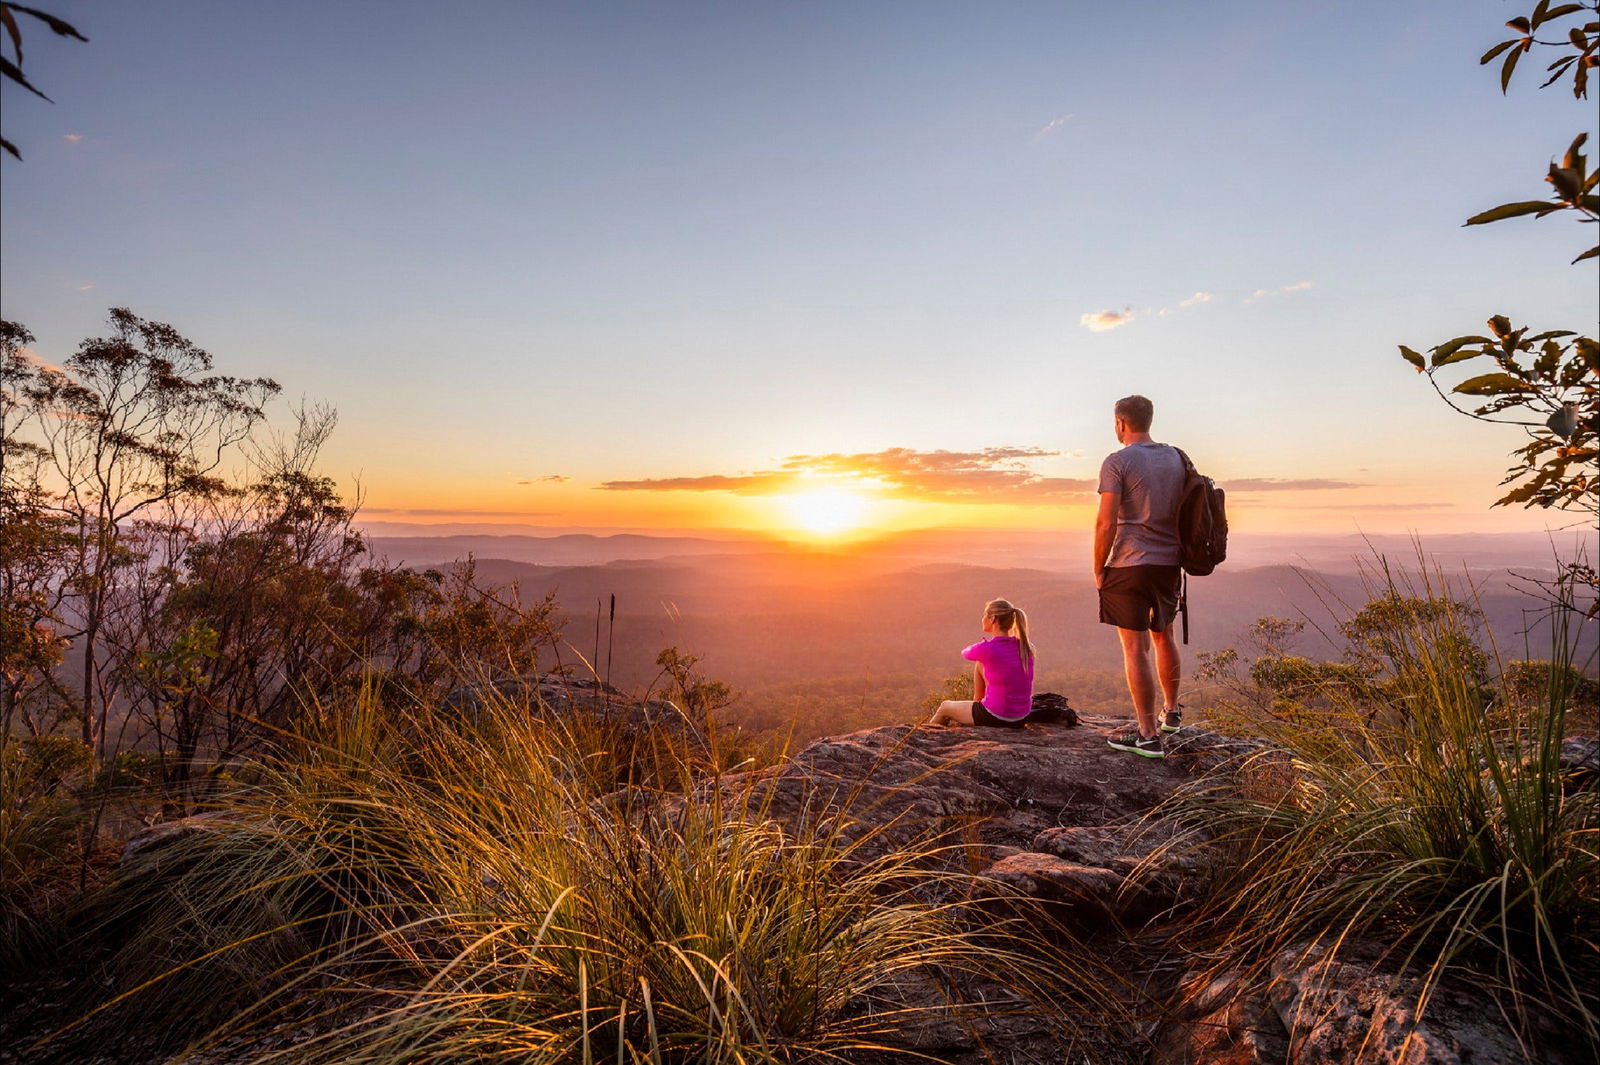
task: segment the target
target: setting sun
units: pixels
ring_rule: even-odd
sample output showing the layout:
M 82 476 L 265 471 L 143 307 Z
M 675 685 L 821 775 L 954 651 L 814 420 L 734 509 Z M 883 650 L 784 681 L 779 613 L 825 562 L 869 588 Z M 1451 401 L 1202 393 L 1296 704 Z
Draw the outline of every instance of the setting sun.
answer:
M 787 497 L 783 500 L 790 519 L 798 527 L 814 535 L 833 535 L 857 528 L 863 523 L 869 504 L 865 498 L 847 491 L 836 489 L 821 489 Z

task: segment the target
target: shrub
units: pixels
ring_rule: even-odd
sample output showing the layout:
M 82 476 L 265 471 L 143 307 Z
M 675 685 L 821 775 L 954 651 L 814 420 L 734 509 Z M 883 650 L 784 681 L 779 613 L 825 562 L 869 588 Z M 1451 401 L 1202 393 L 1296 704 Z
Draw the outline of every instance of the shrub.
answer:
M 1217 968 L 1260 966 L 1284 949 L 1344 949 L 1363 943 L 1382 942 L 1393 959 L 1424 972 L 1429 995 L 1439 980 L 1459 976 L 1496 990 L 1526 1035 L 1546 1010 L 1561 1016 L 1563 1032 L 1600 1050 L 1600 792 L 1563 787 L 1560 746 L 1576 686 L 1565 632 L 1555 635 L 1552 664 L 1536 689 L 1530 670 L 1509 670 L 1496 686 L 1462 665 L 1461 620 L 1442 591 L 1426 584 L 1420 594 L 1401 595 L 1391 582 L 1372 633 L 1394 657 L 1389 679 L 1380 685 L 1335 686 L 1322 692 L 1331 709 L 1323 728 L 1265 720 L 1274 747 L 1237 767 L 1250 786 L 1221 785 L 1181 799 L 1172 810 L 1214 860 L 1215 882 L 1194 921 L 1195 943 L 1207 939 Z

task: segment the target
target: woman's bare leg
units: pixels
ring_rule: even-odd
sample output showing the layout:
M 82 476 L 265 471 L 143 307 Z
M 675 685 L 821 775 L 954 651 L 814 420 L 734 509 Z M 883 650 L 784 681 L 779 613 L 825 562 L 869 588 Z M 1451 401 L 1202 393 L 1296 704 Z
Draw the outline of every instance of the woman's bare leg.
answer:
M 947 722 L 970 726 L 974 724 L 973 717 L 973 700 L 947 700 L 942 702 L 927 723 L 931 725 L 939 725 Z

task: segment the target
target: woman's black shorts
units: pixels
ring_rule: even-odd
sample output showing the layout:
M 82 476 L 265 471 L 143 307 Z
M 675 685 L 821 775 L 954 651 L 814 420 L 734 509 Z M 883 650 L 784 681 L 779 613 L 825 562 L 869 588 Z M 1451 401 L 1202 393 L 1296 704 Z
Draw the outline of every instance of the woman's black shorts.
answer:
M 1021 728 L 1029 718 L 1013 719 L 997 717 L 984 706 L 982 702 L 974 701 L 972 705 L 972 718 L 975 725 L 983 726 L 1013 728 Z

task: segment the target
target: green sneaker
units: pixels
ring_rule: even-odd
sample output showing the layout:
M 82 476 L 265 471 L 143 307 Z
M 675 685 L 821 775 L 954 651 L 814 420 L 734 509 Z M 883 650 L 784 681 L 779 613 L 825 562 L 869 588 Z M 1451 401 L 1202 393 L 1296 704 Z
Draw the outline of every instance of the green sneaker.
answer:
M 1181 703 L 1171 709 L 1163 712 L 1160 719 L 1160 731 L 1164 733 L 1177 733 L 1182 728 L 1182 708 Z
M 1142 738 L 1136 730 L 1123 735 L 1114 736 L 1108 740 L 1108 747 L 1137 754 L 1147 758 L 1165 758 L 1164 743 L 1159 735 L 1148 739 Z

